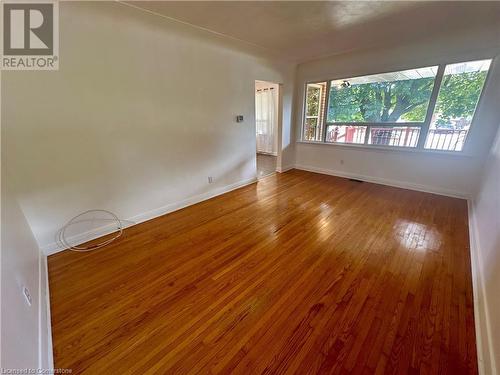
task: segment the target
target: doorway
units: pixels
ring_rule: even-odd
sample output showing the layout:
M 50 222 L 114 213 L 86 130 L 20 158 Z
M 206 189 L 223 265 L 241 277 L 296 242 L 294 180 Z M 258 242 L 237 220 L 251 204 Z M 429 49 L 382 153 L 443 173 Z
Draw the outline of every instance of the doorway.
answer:
M 255 81 L 255 98 L 256 140 L 256 155 L 257 177 L 260 178 L 267 176 L 276 172 L 279 149 L 278 144 L 279 122 L 279 103 L 280 99 L 279 90 L 279 84 L 265 81 Z

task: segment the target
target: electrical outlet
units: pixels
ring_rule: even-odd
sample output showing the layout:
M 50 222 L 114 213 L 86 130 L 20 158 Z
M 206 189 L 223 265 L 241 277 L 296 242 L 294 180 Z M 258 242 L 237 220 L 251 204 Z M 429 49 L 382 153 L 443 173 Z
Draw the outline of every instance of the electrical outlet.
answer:
M 209 184 L 213 183 L 213 177 L 212 176 L 208 176 L 208 182 Z
M 340 161 L 341 166 L 342 165 L 344 164 L 344 160 L 342 158 Z
M 30 306 L 32 305 L 32 298 L 28 288 L 24 286 L 23 289 L 23 294 L 25 298 L 27 304 Z

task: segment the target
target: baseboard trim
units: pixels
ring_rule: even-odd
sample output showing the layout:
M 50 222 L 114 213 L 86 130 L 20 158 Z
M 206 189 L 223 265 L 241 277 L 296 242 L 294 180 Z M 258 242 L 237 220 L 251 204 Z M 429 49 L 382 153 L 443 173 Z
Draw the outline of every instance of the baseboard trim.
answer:
M 38 311 L 39 319 L 39 368 L 46 370 L 54 370 L 51 321 L 50 298 L 49 288 L 48 271 L 47 257 L 44 253 L 40 252 L 39 257 L 39 312 Z
M 278 167 L 276 171 L 280 173 L 282 173 L 286 172 L 295 168 L 293 165 L 292 166 L 282 167 Z
M 212 190 L 208 192 L 193 196 L 179 202 L 171 203 L 153 210 L 148 211 L 123 220 L 123 227 L 127 228 L 155 218 L 184 208 L 218 196 L 248 185 L 255 183 L 258 179 L 255 177 L 244 180 Z M 116 231 L 117 229 L 111 225 L 106 225 L 91 231 L 78 234 L 67 239 L 70 243 L 80 244 L 98 238 Z M 41 248 L 44 254 L 48 256 L 57 253 L 66 249 L 63 245 L 56 241 Z
M 442 189 L 424 185 L 401 181 L 370 176 L 327 169 L 314 167 L 312 166 L 298 164 L 295 165 L 295 169 L 330 175 L 345 178 L 356 179 L 368 182 L 389 186 L 424 192 L 456 198 L 469 199 L 468 195 L 461 192 L 447 189 Z
M 497 374 L 494 356 L 491 350 L 492 347 L 491 326 L 488 313 L 487 302 L 484 286 L 485 285 L 482 273 L 480 267 L 480 243 L 477 224 L 475 216 L 473 199 L 467 199 L 468 211 L 469 237 L 470 243 L 471 265 L 473 289 L 473 298 L 475 323 L 476 343 L 478 362 L 478 367 L 479 375 L 492 375 Z

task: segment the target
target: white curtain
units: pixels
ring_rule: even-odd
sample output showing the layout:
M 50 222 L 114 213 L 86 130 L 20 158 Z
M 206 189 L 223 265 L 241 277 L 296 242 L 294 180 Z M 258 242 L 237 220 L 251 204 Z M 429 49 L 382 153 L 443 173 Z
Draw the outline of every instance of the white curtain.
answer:
M 266 153 L 276 155 L 277 153 L 277 141 L 276 120 L 277 115 L 276 111 L 277 99 L 277 90 L 272 88 L 256 89 L 256 136 L 257 152 Z

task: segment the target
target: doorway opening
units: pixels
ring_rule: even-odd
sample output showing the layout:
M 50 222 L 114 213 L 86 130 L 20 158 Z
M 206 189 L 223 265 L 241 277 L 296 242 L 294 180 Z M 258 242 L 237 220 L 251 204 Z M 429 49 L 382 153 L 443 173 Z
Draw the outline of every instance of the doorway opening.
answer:
M 276 172 L 278 163 L 279 151 L 279 128 L 280 115 L 279 111 L 280 105 L 280 85 L 276 83 L 265 81 L 255 81 L 255 98 L 256 140 L 256 156 L 257 178 L 261 178 L 267 176 Z

